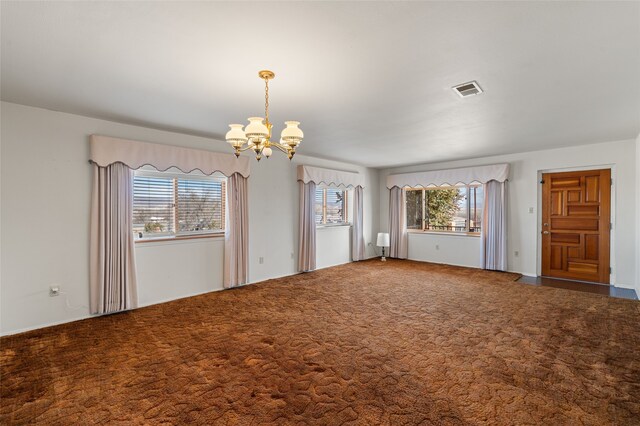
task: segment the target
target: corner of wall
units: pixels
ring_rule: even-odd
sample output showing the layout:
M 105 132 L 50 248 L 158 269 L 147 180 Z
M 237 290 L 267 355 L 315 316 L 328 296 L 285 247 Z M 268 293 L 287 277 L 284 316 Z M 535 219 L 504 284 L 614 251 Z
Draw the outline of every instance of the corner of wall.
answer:
M 636 254 L 636 277 L 635 288 L 637 297 L 640 298 L 640 133 L 635 142 L 635 164 L 636 184 L 635 188 L 636 204 Z

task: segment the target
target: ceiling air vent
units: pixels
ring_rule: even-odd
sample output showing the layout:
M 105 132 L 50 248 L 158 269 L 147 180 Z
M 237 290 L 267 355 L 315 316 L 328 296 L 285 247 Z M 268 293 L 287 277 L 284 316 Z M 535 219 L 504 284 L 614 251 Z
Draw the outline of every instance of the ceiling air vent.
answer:
M 454 92 L 461 97 L 467 97 L 479 94 L 483 92 L 483 91 L 479 85 L 476 81 L 469 81 L 471 82 L 464 83 L 453 87 Z

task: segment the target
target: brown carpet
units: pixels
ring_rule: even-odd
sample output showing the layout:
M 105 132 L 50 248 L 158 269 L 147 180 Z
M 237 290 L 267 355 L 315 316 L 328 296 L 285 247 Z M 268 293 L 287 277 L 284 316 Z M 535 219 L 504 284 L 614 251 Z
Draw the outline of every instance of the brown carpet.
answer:
M 533 287 L 512 282 L 517 275 L 407 261 L 371 260 L 276 280 L 229 291 L 212 293 L 123 313 L 62 325 L 1 339 L 0 424 L 170 424 L 271 425 L 284 424 L 417 425 L 446 424 L 617 425 L 640 424 L 640 306 L 638 302 L 552 288 Z

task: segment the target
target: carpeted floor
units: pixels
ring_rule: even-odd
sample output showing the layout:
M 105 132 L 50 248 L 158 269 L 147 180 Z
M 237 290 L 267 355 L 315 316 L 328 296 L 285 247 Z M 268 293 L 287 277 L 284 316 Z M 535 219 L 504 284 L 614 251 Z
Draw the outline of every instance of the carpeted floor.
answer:
M 416 262 L 371 260 L 176 301 L 124 313 L 81 321 L 0 339 L 0 424 L 151 424 L 274 425 L 281 424 L 360 425 L 503 424 L 526 425 L 640 425 L 640 302 L 597 295 L 514 283 L 517 275 Z

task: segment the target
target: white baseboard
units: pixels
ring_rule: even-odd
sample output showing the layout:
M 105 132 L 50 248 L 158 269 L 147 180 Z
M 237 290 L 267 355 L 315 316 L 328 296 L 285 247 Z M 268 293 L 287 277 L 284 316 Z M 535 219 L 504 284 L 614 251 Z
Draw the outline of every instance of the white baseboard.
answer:
M 79 317 L 58 321 L 31 326 L 24 328 L 2 332 L 1 331 L 0 336 L 6 336 L 18 334 L 30 331 L 54 326 L 73 322 L 80 321 L 86 319 L 101 316 L 99 315 L 85 315 Z
M 113 313 L 109 313 L 105 314 L 94 314 L 84 315 L 77 317 L 53 322 L 40 324 L 19 329 L 2 332 L 1 331 L 0 336 L 7 336 L 50 327 L 97 317 L 115 314 Z M 202 292 L 198 292 L 189 294 L 172 299 L 165 299 L 146 304 L 139 305 L 137 309 L 177 300 L 223 290 L 223 288 L 219 288 Z M 126 312 L 127 310 L 120 312 Z
M 146 307 L 178 300 L 182 299 L 201 295 L 215 292 L 220 291 L 225 289 L 223 288 L 215 288 L 217 289 L 206 290 L 206 291 L 190 293 L 185 295 L 182 295 L 176 298 L 169 298 L 156 301 L 150 303 L 144 304 L 139 305 L 136 309 Z

